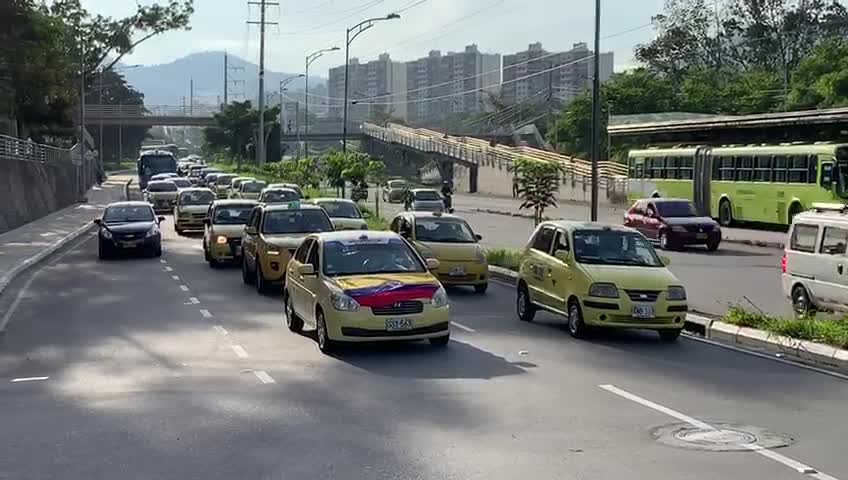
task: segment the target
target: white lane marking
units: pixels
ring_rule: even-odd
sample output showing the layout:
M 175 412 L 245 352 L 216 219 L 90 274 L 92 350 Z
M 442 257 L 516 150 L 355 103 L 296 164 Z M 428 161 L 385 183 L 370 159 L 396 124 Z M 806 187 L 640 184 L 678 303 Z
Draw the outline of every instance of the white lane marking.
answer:
M 697 428 L 705 430 L 716 430 L 716 428 L 704 422 L 667 407 L 661 405 L 611 385 L 599 385 L 599 387 L 621 397 L 683 421 Z M 783 455 L 771 450 L 766 449 L 758 445 L 745 445 L 743 446 L 753 452 L 789 467 L 799 473 L 807 474 L 819 480 L 839 480 L 828 474 L 821 472 L 810 466 Z
M 266 372 L 263 370 L 254 370 L 253 372 L 256 377 L 264 384 L 272 384 L 276 383 L 274 379 Z
M 213 316 L 212 314 L 209 310 L 205 309 L 200 309 L 200 311 L 201 315 L 205 318 L 210 318 Z
M 172 275 L 172 279 L 176 280 L 180 280 L 180 277 L 177 275 Z
M 165 264 L 169 263 L 166 261 L 168 260 L 163 259 L 160 259 L 160 263 Z
M 189 291 L 189 287 L 185 285 L 180 285 L 179 287 L 182 291 L 187 292 Z
M 217 325 L 212 328 L 216 331 L 216 332 L 222 335 L 227 335 L 228 333 L 228 331 L 222 326 L 217 326 Z
M 166 266 L 165 269 L 165 271 L 169 272 L 173 272 L 173 268 L 169 266 Z
M 473 329 L 456 321 L 451 321 L 451 324 L 456 327 L 467 332 L 471 333 L 475 333 L 477 331 Z
M 237 357 L 242 358 L 246 358 L 248 357 L 248 353 L 239 345 L 230 345 L 231 348 Z
M 41 376 L 37 377 L 25 377 L 15 378 L 11 380 L 9 380 L 13 383 L 23 382 L 38 381 L 42 381 L 47 380 L 51 377 L 47 376 Z
M 189 300 L 190 304 L 199 304 L 200 302 L 200 300 L 196 297 L 189 297 Z

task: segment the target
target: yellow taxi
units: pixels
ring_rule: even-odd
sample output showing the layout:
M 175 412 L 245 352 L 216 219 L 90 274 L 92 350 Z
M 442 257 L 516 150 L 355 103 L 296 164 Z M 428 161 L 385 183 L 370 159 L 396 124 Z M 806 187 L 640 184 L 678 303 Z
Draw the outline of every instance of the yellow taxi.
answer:
M 299 195 L 300 199 L 308 199 L 308 196 L 305 196 L 300 186 L 296 184 L 292 183 L 275 183 L 268 185 L 268 188 L 276 189 L 279 188 L 285 188 L 294 190 Z
M 367 222 L 364 219 L 356 203 L 349 199 L 337 198 L 319 198 L 310 201 L 323 208 L 328 214 L 334 223 L 336 230 L 368 230 Z
M 203 241 L 204 258 L 213 269 L 225 261 L 238 261 L 241 257 L 241 245 L 244 228 L 252 210 L 258 204 L 254 201 L 248 200 L 217 200 L 210 207 L 208 217 L 205 222 L 205 227 Z
M 483 236 L 475 234 L 466 221 L 456 215 L 428 212 L 401 212 L 391 222 L 390 229 L 410 241 L 424 258 L 437 258 L 441 264 L 435 274 L 445 286 L 473 286 L 476 292 L 485 293 L 488 286 L 488 265 L 484 249 L 479 243 Z
M 287 203 L 299 201 L 301 197 L 295 190 L 288 188 L 275 188 L 267 187 L 262 190 L 258 199 L 258 203 L 264 203 L 268 204 L 277 203 Z
M 209 208 L 216 199 L 214 192 L 207 188 L 192 187 L 180 190 L 177 196 L 173 214 L 174 218 L 174 226 L 176 233 L 181 234 L 185 231 L 190 230 L 204 230 Z
M 232 179 L 229 185 L 226 189 L 226 198 L 234 198 L 240 187 L 243 182 L 257 180 L 253 177 L 247 177 L 241 176 Z
M 287 264 L 305 236 L 312 233 L 334 231 L 332 222 L 324 210 L 315 205 L 296 202 L 287 204 L 260 204 L 252 209 L 242 235 L 242 277 L 245 284 L 255 284 L 258 293 L 269 293 L 275 284 L 279 284 L 284 281 Z
M 359 231 L 341 231 L 307 236 L 288 265 L 284 291 L 286 319 L 290 331 L 299 332 L 305 325 L 315 329 L 319 349 L 327 354 L 342 342 L 364 342 L 402 340 L 429 340 L 434 346 L 445 347 L 450 339 L 450 310 L 446 291 L 429 271 L 438 268 L 438 260 L 422 258 L 405 240 L 393 232 Z
M 686 292 L 682 284 L 666 267 L 669 261 L 658 256 L 650 242 L 637 231 L 626 227 L 587 222 L 554 221 L 540 224 L 526 246 L 519 270 L 516 306 L 518 316 L 521 321 L 532 321 L 537 310 L 543 309 L 566 317 L 569 331 L 573 337 L 582 337 L 591 327 L 614 328 L 628 328 L 656 330 L 663 341 L 673 341 L 677 339 L 684 325 L 687 309 Z
M 233 194 L 231 198 L 237 199 L 258 200 L 263 189 L 267 188 L 267 182 L 256 180 L 248 180 L 242 182 L 239 186 L 238 190 Z

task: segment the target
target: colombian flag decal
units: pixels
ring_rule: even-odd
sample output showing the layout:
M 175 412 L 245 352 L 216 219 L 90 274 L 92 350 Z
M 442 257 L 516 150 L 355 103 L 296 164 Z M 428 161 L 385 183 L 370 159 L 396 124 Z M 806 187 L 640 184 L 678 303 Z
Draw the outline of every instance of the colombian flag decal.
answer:
M 361 306 L 370 307 L 382 307 L 389 306 L 397 302 L 415 300 L 430 299 L 438 289 L 438 285 L 430 284 L 405 284 L 398 282 L 388 282 L 378 286 L 346 290 L 345 294 L 356 300 Z

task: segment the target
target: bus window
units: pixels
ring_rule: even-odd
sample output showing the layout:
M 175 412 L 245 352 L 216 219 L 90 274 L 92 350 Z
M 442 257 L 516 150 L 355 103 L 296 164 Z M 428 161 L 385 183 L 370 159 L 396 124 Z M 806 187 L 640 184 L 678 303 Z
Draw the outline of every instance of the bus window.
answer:
M 736 180 L 736 173 L 734 167 L 734 157 L 730 156 L 726 157 L 720 157 L 720 180 L 729 181 Z
M 752 181 L 753 158 L 749 156 L 741 156 L 737 158 L 737 181 Z
M 786 182 L 787 180 L 786 174 L 787 162 L 787 157 L 783 155 L 775 155 L 773 161 L 773 182 Z
M 681 157 L 679 160 L 679 167 L 678 178 L 682 179 L 691 180 L 693 177 L 693 163 L 694 159 L 691 157 Z
M 772 166 L 772 156 L 766 155 L 762 156 L 754 156 L 754 169 L 753 181 L 762 182 L 770 182 L 772 175 L 771 164 Z
M 807 183 L 808 169 L 808 163 L 809 157 L 803 156 L 790 156 L 788 159 L 789 166 L 788 179 L 788 183 Z
M 714 157 L 712 163 L 712 175 L 711 180 L 721 180 L 721 175 L 722 157 Z
M 821 169 L 821 178 L 820 185 L 824 188 L 830 190 L 833 184 L 833 162 L 823 162 Z
M 670 179 L 675 179 L 679 178 L 678 175 L 678 167 L 679 157 L 667 157 L 666 162 L 665 174 L 665 178 Z
M 818 158 L 814 155 L 810 155 L 808 161 L 809 165 L 808 166 L 809 171 L 807 181 L 809 183 L 816 184 L 818 177 Z
M 665 178 L 665 172 L 664 168 L 665 158 L 655 158 L 651 159 L 651 165 L 650 178 L 659 179 Z

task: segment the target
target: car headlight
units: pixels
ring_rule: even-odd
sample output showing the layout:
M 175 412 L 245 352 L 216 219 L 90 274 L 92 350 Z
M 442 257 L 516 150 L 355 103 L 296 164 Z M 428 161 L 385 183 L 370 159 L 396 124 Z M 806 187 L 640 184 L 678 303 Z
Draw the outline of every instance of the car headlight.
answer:
M 356 300 L 345 294 L 341 292 L 333 292 L 331 295 L 331 301 L 333 306 L 336 310 L 350 312 L 356 311 L 359 309 L 360 305 Z
M 475 259 L 476 263 L 480 264 L 484 264 L 488 261 L 487 260 L 486 256 L 482 250 L 478 249 L 475 254 Z
M 619 293 L 617 287 L 611 283 L 595 283 L 590 286 L 589 292 L 589 296 L 595 297 L 614 298 L 619 298 Z
M 671 229 L 673 232 L 684 233 L 687 231 L 685 227 L 680 225 L 675 225 L 671 227 Z
M 278 256 L 280 255 L 280 251 L 276 250 L 269 250 L 265 253 L 270 256 Z
M 685 288 L 681 286 L 669 286 L 667 293 L 667 300 L 672 301 L 683 301 L 687 299 L 686 294 Z
M 158 233 L 159 235 L 159 229 L 156 227 L 154 227 L 147 231 L 146 235 L 145 233 L 145 238 L 150 238 L 156 236 Z
M 216 243 L 220 245 L 227 244 L 228 242 L 227 237 L 222 235 L 218 235 L 216 239 Z
M 103 229 L 101 231 L 101 236 L 105 239 L 110 240 L 113 238 L 112 234 L 109 230 Z
M 448 306 L 448 297 L 444 288 L 441 284 L 431 299 L 431 305 L 435 308 L 439 308 Z

